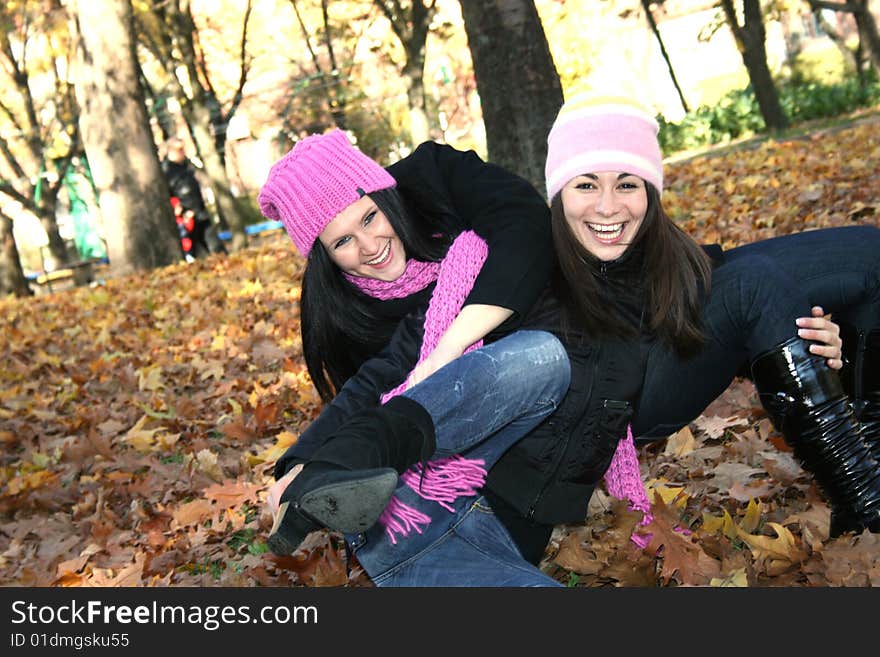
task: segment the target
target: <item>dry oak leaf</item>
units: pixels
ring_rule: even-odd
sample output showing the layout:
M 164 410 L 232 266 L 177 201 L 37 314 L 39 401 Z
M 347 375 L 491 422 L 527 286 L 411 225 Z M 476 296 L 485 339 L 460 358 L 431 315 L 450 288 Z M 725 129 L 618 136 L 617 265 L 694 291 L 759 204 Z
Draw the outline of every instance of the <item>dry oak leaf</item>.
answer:
M 680 458 L 694 451 L 696 445 L 696 441 L 689 427 L 686 426 L 668 438 L 666 446 L 664 450 L 664 455 L 673 457 Z
M 752 475 L 762 473 L 762 471 L 742 463 L 730 462 L 722 462 L 710 471 L 713 476 L 711 484 L 724 491 L 729 491 L 734 483 L 738 482 L 744 485 L 748 484 Z
M 753 535 L 738 528 L 738 537 L 748 544 L 756 560 L 765 562 L 767 573 L 772 575 L 782 573 L 793 565 L 800 563 L 807 558 L 808 554 L 797 546 L 797 542 L 791 531 L 779 523 L 769 522 L 768 526 L 772 528 L 777 535 L 776 538 L 760 535 Z
M 820 554 L 824 569 L 821 573 L 831 586 L 880 586 L 880 536 L 866 531 L 859 536 L 843 536 L 824 547 Z
M 695 585 L 705 585 L 720 575 L 720 564 L 702 550 L 691 535 L 686 535 L 677 529 L 680 522 L 678 512 L 666 506 L 659 494 L 655 494 L 652 506 L 653 520 L 644 530 L 652 534 L 651 540 L 646 549 L 649 553 L 657 554 L 661 559 L 660 577 L 666 583 L 675 578 L 680 584 Z
M 709 416 L 701 415 L 693 423 L 696 427 L 706 433 L 709 438 L 717 439 L 723 437 L 727 429 L 736 426 L 742 426 L 748 424 L 747 419 L 736 416 L 722 417 L 717 415 Z
M 215 515 L 216 510 L 211 501 L 206 499 L 199 499 L 181 505 L 173 512 L 172 519 L 171 528 L 176 529 L 182 527 L 199 524 Z
M 740 502 L 746 502 L 756 498 L 762 498 L 766 497 L 775 490 L 776 486 L 768 480 L 751 480 L 745 485 L 739 482 L 734 482 L 731 486 L 728 492 L 728 496 Z
M 204 490 L 204 497 L 209 500 L 216 503 L 221 508 L 227 508 L 240 505 L 246 502 L 259 503 L 259 493 L 264 487 L 254 484 L 248 483 L 242 480 L 233 480 L 227 479 L 221 483 L 212 485 Z
M 562 540 L 558 552 L 553 560 L 558 566 L 581 575 L 595 575 L 600 573 L 607 564 L 607 560 L 601 560 L 591 547 L 589 539 L 589 533 L 586 528 L 581 527 L 570 533 Z

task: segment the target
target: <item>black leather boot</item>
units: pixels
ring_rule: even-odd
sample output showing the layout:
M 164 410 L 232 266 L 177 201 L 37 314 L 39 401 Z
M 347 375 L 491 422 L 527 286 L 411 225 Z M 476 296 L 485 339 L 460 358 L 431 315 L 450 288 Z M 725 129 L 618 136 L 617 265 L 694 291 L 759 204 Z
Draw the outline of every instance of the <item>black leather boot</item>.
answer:
M 844 367 L 841 371 L 841 378 L 845 389 L 852 399 L 856 414 L 862 424 L 863 438 L 871 450 L 876 460 L 880 461 L 880 329 L 862 330 L 841 322 L 841 336 L 843 340 Z
M 281 504 L 267 542 L 273 553 L 284 556 L 294 552 L 310 532 L 324 527 L 343 533 L 363 532 L 376 522 L 389 502 L 398 482 L 398 476 L 415 463 L 427 460 L 435 451 L 434 425 L 431 417 L 421 405 L 405 397 L 395 397 L 386 404 L 361 411 L 343 425 L 317 450 L 281 496 Z
M 880 533 L 880 466 L 863 440 L 860 425 L 836 372 L 825 365 L 824 358 L 810 354 L 808 342 L 799 338 L 794 338 L 755 358 L 752 365 L 753 378 L 762 403 L 776 429 L 781 432 L 803 468 L 813 475 L 832 507 L 831 537 L 847 531 L 861 532 L 864 528 Z

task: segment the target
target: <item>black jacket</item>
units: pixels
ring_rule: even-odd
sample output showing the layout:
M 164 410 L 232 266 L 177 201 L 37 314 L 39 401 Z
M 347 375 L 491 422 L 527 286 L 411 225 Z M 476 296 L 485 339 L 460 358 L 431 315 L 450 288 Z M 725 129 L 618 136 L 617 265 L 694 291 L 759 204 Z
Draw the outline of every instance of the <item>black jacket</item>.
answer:
M 513 310 L 513 315 L 483 341 L 490 342 L 516 329 L 547 285 L 555 262 L 547 204 L 530 183 L 500 167 L 484 162 L 472 151 L 463 152 L 434 142 L 425 142 L 407 157 L 388 168 L 414 215 L 453 235 L 471 228 L 488 242 L 488 256 L 465 303 L 495 305 Z M 422 340 L 424 317 L 433 289 L 431 285 L 421 291 L 401 299 L 372 302 L 377 313 L 399 323 L 390 341 L 382 350 L 364 363 L 356 375 L 349 379 L 334 399 L 276 464 L 275 475 L 280 477 L 295 464 L 307 459 L 318 445 L 346 419 L 363 407 L 377 404 L 381 394 L 395 387 L 405 379 L 416 364 Z
M 162 170 L 166 178 L 171 196 L 179 199 L 184 209 L 193 211 L 199 221 L 210 220 L 199 184 L 192 166 L 188 159 L 180 163 L 164 158 L 161 163 Z

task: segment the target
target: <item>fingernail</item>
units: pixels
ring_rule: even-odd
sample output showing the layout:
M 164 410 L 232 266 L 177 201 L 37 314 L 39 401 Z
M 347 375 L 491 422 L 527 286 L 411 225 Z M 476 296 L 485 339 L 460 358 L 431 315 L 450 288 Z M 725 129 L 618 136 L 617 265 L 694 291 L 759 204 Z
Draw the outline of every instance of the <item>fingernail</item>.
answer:
M 807 318 L 797 318 L 796 321 L 796 325 L 800 326 L 804 326 L 807 320 L 805 319 Z
M 798 331 L 797 332 L 800 337 L 805 337 L 805 335 L 807 331 L 804 329 L 798 329 Z

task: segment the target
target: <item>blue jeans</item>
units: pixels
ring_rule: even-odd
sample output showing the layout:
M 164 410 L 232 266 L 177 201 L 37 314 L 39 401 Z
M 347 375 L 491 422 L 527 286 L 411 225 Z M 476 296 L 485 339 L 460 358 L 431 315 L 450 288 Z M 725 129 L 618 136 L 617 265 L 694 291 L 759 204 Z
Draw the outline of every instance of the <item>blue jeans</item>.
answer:
M 795 317 L 808 316 L 811 305 L 820 305 L 838 321 L 847 321 L 864 328 L 880 326 L 880 230 L 866 225 L 804 232 L 753 243 L 726 252 L 725 263 L 714 270 L 711 294 L 704 305 L 703 318 L 708 340 L 705 347 L 696 357 L 685 359 L 677 356 L 665 345 L 655 344 L 649 358 L 639 409 L 633 422 L 634 435 L 643 440 L 652 440 L 670 435 L 698 417 L 708 405 L 725 391 L 737 374 L 757 355 L 796 335 Z
M 437 447 L 434 459 L 458 453 L 469 459 L 483 459 L 487 470 L 518 440 L 554 412 L 567 392 L 570 375 L 568 358 L 562 344 L 551 334 L 539 331 L 521 331 L 457 359 L 403 394 L 421 404 L 434 419 Z M 557 586 L 557 582 L 523 559 L 510 536 L 481 497 L 460 497 L 452 504 L 453 512 L 419 496 L 401 482 L 394 494 L 400 501 L 431 517 L 431 522 L 419 533 L 412 532 L 393 543 L 380 522 L 364 533 L 345 536 L 350 547 L 376 586 Z

